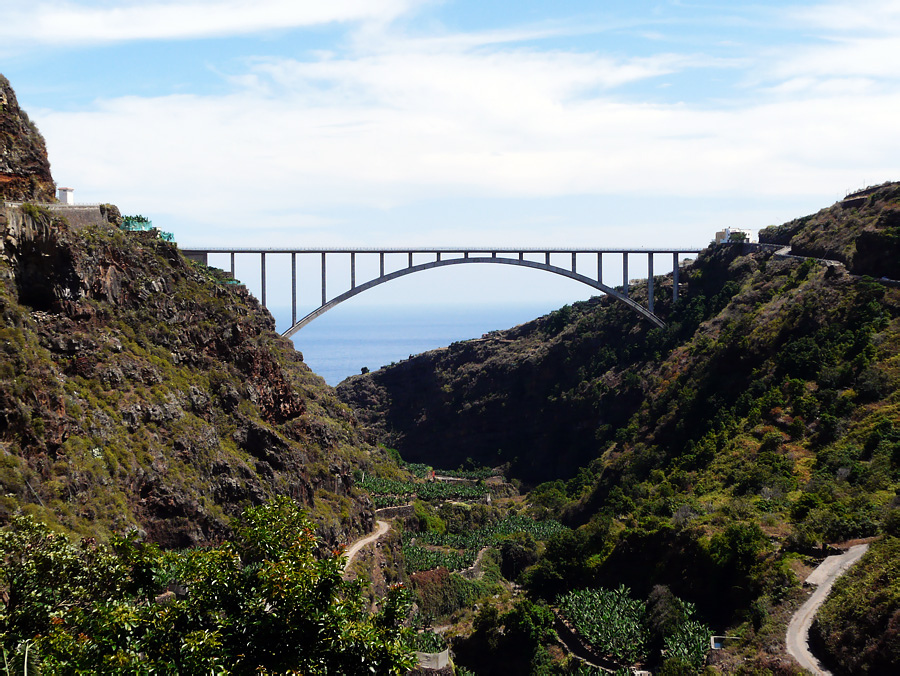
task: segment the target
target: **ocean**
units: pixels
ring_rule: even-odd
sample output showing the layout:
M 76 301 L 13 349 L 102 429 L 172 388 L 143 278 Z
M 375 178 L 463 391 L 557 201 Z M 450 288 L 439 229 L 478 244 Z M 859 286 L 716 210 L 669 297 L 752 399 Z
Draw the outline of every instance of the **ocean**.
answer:
M 489 331 L 509 328 L 536 318 L 558 308 L 557 303 L 515 305 L 385 306 L 337 307 L 312 322 L 292 337 L 296 348 L 303 354 L 305 362 L 330 385 L 334 385 L 351 375 L 360 373 L 363 367 L 374 370 L 425 351 L 448 345 L 452 342 L 480 337 Z M 290 308 L 268 308 L 275 318 L 278 331 L 283 333 L 290 325 Z

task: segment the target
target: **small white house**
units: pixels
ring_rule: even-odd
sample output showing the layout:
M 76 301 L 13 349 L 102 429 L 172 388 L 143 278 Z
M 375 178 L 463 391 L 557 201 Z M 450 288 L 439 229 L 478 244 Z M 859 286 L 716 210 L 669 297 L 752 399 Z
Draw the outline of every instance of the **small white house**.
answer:
M 733 228 L 727 227 L 723 230 L 717 231 L 715 235 L 715 243 L 718 244 L 730 242 L 756 242 L 753 231 L 747 229 Z
M 59 203 L 67 205 L 75 205 L 74 196 L 74 189 L 66 187 L 59 187 L 58 190 L 58 199 Z

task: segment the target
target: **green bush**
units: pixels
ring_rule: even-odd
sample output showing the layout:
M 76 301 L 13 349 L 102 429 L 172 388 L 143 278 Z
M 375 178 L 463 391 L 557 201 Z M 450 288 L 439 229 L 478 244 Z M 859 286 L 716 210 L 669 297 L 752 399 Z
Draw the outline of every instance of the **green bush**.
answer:
M 26 647 L 37 654 L 47 673 L 266 673 L 296 670 L 310 674 L 403 674 L 412 664 L 408 630 L 399 628 L 408 610 L 408 595 L 403 588 L 391 589 L 378 615 L 367 614 L 359 585 L 342 581 L 342 559 L 336 552 L 317 559 L 315 552 L 321 547 L 305 514 L 285 497 L 246 511 L 237 527 L 234 541 L 211 547 L 171 553 L 127 538 L 117 540 L 111 549 L 86 539 L 77 544 L 28 518 L 17 518 L 10 528 L 0 531 L 0 589 L 6 589 L 8 599 L 0 604 L 0 648 L 20 668 Z

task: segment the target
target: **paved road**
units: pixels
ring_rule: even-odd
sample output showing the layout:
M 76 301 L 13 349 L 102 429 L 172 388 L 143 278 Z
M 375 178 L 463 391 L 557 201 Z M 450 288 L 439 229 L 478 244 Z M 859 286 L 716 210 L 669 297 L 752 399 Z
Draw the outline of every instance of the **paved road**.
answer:
M 378 539 L 385 534 L 389 530 L 390 526 L 388 521 L 378 520 L 376 529 L 373 533 L 358 540 L 349 546 L 345 553 L 347 560 L 344 567 L 344 573 L 346 574 L 353 559 L 362 548 Z
M 817 611 L 826 598 L 835 580 L 854 564 L 867 550 L 869 544 L 860 544 L 849 548 L 844 554 L 827 557 L 805 581 L 818 586 L 814 593 L 794 615 L 789 625 L 786 636 L 787 650 L 800 664 L 803 668 L 818 676 L 831 676 L 831 672 L 825 670 L 809 650 L 808 635 L 810 627 Z

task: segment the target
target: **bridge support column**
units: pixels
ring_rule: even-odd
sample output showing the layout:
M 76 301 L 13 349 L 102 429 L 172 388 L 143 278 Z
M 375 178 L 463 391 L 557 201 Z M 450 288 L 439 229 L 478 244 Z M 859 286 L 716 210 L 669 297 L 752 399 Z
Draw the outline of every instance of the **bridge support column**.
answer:
M 356 289 L 356 280 L 355 259 L 356 255 L 355 252 L 351 252 L 350 257 L 351 255 L 351 289 Z
M 437 252 L 436 255 L 436 261 L 439 262 L 441 261 L 441 252 Z
M 266 305 L 266 254 L 261 252 L 261 285 L 262 289 L 261 296 L 261 302 L 264 308 Z
M 518 255 L 518 260 L 522 261 L 523 259 L 524 261 L 524 252 L 519 252 Z
M 673 302 L 678 300 L 679 280 L 679 255 L 677 252 L 673 254 Z
M 321 258 L 321 291 L 322 305 L 326 305 L 326 253 L 322 251 Z
M 411 268 L 413 267 L 413 253 L 409 251 L 408 256 L 408 267 Z
M 602 253 L 598 251 L 597 256 L 597 281 L 602 284 Z
M 385 273 L 384 260 L 385 255 L 384 252 L 379 252 L 380 272 L 380 277 L 384 277 Z
M 648 309 L 650 313 L 654 313 L 654 283 L 653 260 L 653 253 L 648 253 Z
M 296 253 L 292 253 L 291 256 L 292 284 L 291 288 L 292 292 L 292 327 L 297 321 L 296 317 L 297 305 L 297 290 L 296 267 Z
M 546 252 L 545 255 L 545 265 L 549 266 L 550 264 L 550 252 Z
M 628 296 L 628 253 L 623 251 L 623 296 L 627 298 Z
M 575 251 L 571 255 L 571 271 L 576 274 L 577 259 L 577 255 Z
M 230 266 L 231 278 L 234 279 L 235 277 L 235 254 L 233 251 L 230 255 Z

